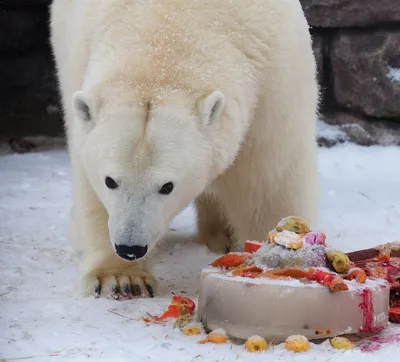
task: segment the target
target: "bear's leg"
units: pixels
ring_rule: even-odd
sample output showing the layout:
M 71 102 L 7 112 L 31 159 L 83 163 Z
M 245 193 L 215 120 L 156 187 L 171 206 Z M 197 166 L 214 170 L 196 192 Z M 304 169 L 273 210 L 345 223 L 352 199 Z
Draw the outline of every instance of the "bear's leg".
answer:
M 224 206 L 228 222 L 232 226 L 234 233 L 231 252 L 242 248 L 246 240 L 265 240 L 268 232 L 273 229 L 282 218 L 293 215 L 303 217 L 312 228 L 316 221 L 318 205 L 318 196 L 319 190 L 316 158 L 317 152 L 313 123 L 313 114 L 305 114 L 303 125 L 304 130 L 296 129 L 295 116 L 293 116 L 293 126 L 286 129 L 286 135 L 274 135 L 276 139 L 261 139 L 256 135 L 250 135 L 235 163 L 216 183 L 218 198 Z M 306 126 L 307 121 L 311 123 L 308 131 Z
M 117 256 L 112 247 L 109 239 L 108 222 L 108 216 L 107 212 L 95 194 L 84 174 L 81 165 L 76 160 L 72 162 L 73 168 L 74 204 L 73 211 L 71 215 L 71 228 L 70 235 L 79 239 L 74 242 L 79 245 L 82 254 L 81 271 L 82 287 L 86 296 L 103 296 L 118 299 L 129 299 L 135 296 L 153 297 L 156 292 L 157 284 L 155 279 L 149 271 L 147 262 L 143 261 L 135 262 L 126 261 Z
M 231 231 L 227 224 L 222 211 L 216 199 L 211 196 L 203 194 L 196 199 L 195 203 L 197 211 L 198 242 L 207 246 L 212 251 L 216 253 L 225 253 L 229 250 L 231 242 Z
M 269 193 L 267 185 L 262 186 L 262 181 L 258 187 L 249 188 L 244 186 L 242 190 L 238 187 L 235 198 L 226 198 L 227 215 L 228 219 L 234 230 L 234 234 L 230 251 L 238 251 L 243 249 L 245 240 L 257 240 L 261 241 L 266 240 L 267 233 L 274 228 L 279 221 L 284 217 L 293 215 L 303 217 L 312 228 L 316 214 L 317 185 L 312 178 L 308 178 L 309 185 L 302 181 L 302 176 L 292 178 L 292 172 L 288 172 L 286 176 L 277 180 L 273 188 L 271 186 Z M 249 200 L 255 200 L 250 203 Z

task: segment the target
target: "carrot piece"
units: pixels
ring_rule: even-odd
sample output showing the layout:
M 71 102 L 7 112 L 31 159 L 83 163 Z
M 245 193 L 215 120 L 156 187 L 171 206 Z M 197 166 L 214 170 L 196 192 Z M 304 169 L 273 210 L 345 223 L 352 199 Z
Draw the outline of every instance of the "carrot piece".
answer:
M 254 278 L 260 275 L 263 271 L 262 269 L 256 266 L 249 266 L 251 267 L 244 268 L 240 268 L 236 270 L 232 271 L 232 275 L 235 276 L 239 276 L 243 277 Z
M 359 283 L 365 283 L 365 282 L 367 278 L 366 272 L 363 269 L 359 268 L 354 268 L 350 269 L 348 274 L 343 278 L 349 280 L 354 280 L 354 279 Z
M 214 267 L 225 268 L 230 268 L 237 267 L 243 264 L 249 259 L 250 255 L 249 253 L 229 253 L 222 256 L 211 263 L 210 265 Z
M 311 273 L 307 270 L 295 268 L 287 268 L 283 269 L 277 269 L 270 271 L 267 272 L 265 276 L 270 275 L 273 277 L 281 277 L 302 278 L 308 278 L 310 274 Z

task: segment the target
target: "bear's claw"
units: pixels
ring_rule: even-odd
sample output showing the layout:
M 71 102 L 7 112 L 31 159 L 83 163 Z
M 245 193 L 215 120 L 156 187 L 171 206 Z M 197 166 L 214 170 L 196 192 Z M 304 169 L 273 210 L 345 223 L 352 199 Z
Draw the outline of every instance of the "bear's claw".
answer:
M 98 298 L 102 296 L 117 300 L 122 300 L 131 299 L 136 297 L 153 298 L 155 295 L 154 288 L 156 283 L 153 277 L 149 276 L 144 277 L 140 276 L 132 276 L 122 275 L 120 276 L 114 275 L 100 277 L 96 276 L 92 277 L 86 277 L 84 281 L 85 294 L 88 296 L 92 296 Z

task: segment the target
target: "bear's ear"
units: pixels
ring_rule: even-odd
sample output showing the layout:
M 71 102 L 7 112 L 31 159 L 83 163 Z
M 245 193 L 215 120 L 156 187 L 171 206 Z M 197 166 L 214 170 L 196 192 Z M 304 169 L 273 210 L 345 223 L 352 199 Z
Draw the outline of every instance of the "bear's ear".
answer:
M 92 116 L 91 111 L 88 100 L 87 99 L 83 91 L 79 90 L 74 93 L 72 98 L 73 106 L 76 116 L 84 122 L 88 122 L 92 120 Z
M 198 106 L 201 117 L 204 125 L 210 125 L 214 123 L 218 120 L 222 110 L 225 104 L 225 98 L 224 94 L 220 91 L 215 91 L 210 94 L 200 99 Z

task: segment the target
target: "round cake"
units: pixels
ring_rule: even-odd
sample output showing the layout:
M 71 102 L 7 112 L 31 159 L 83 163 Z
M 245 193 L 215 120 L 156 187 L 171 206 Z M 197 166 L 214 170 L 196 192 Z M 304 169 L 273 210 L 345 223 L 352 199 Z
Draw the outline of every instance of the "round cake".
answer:
M 390 284 L 385 280 L 367 277 L 363 270 L 354 266 L 345 254 L 328 247 L 325 241 L 326 237 L 323 233 L 312 232 L 300 218 L 291 217 L 283 220 L 269 233 L 265 242 L 247 241 L 244 252 L 229 253 L 217 259 L 208 267 L 202 270 L 199 302 L 198 317 L 208 330 L 223 328 L 230 337 L 244 339 L 257 334 L 268 340 L 281 341 L 294 334 L 299 334 L 311 339 L 317 339 L 355 333 L 368 333 L 381 331 L 388 325 Z

